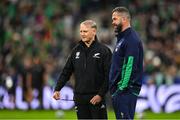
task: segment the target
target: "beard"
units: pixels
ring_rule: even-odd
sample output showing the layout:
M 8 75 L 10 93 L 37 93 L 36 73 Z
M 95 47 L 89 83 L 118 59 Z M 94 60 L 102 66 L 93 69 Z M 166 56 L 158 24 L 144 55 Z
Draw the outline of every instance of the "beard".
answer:
M 116 37 L 122 30 L 122 24 L 120 22 L 115 28 L 115 30 L 114 30 Z

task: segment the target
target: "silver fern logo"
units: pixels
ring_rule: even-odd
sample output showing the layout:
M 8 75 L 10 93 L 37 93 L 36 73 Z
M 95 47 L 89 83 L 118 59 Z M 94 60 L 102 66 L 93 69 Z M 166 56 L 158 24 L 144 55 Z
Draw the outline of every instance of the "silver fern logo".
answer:
M 99 57 L 100 53 L 95 53 L 93 57 L 96 58 L 100 58 L 100 55 Z

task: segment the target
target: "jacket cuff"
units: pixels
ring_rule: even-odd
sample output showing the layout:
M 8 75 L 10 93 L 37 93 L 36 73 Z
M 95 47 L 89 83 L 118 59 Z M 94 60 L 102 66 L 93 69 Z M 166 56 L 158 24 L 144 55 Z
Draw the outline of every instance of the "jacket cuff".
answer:
M 104 94 L 100 92 L 96 95 L 98 95 L 102 97 L 100 98 L 104 98 L 105 94 Z

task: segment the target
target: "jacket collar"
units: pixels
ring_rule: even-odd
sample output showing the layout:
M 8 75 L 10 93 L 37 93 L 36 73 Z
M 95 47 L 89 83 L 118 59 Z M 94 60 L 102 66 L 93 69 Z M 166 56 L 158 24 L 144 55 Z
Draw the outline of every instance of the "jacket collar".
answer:
M 128 34 L 128 32 L 129 34 L 132 29 L 130 26 L 129 28 L 128 28 L 122 32 L 118 33 L 116 37 L 117 37 L 117 41 L 118 43 L 120 39 L 121 41 L 121 37 L 122 38 Z
M 89 48 L 93 48 L 98 44 L 98 40 L 96 36 L 95 39 L 92 43 Z M 81 40 L 79 43 L 83 48 L 88 48 L 85 43 Z

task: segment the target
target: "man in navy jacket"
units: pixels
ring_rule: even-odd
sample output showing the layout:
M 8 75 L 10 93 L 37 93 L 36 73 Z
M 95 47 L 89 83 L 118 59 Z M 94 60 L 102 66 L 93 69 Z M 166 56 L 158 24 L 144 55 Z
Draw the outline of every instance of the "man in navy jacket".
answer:
M 139 37 L 135 31 L 131 28 L 130 21 L 131 19 L 130 14 L 127 8 L 123 7 L 116 7 L 112 12 L 112 24 L 114 28 L 116 37 L 117 37 L 117 41 L 116 46 L 113 52 L 111 68 L 109 77 L 110 77 L 109 85 L 112 98 L 113 105 L 117 119 L 133 119 L 134 117 L 135 109 L 136 105 L 137 97 L 140 91 L 142 82 L 143 64 L 143 49 L 142 44 Z

